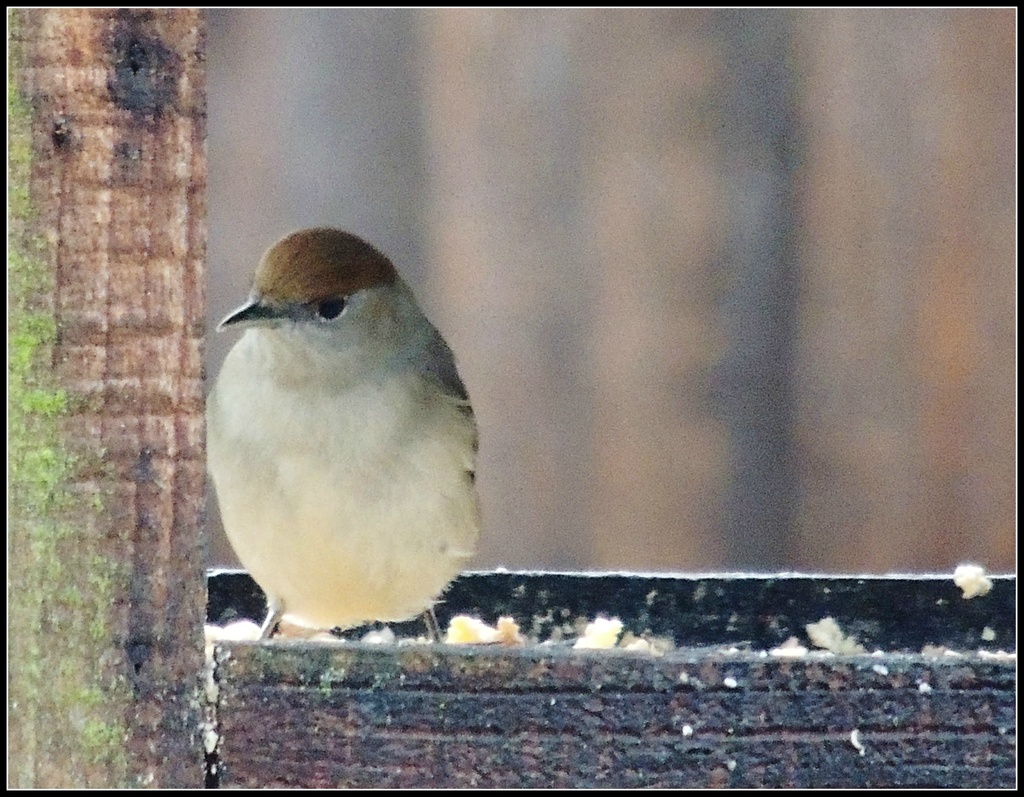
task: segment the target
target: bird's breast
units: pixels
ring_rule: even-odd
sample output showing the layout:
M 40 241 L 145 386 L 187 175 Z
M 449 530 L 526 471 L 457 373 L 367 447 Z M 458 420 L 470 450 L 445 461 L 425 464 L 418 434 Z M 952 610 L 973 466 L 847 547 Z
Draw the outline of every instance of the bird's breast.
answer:
M 267 593 L 284 603 L 285 610 L 316 626 L 349 625 L 364 621 L 405 619 L 428 607 L 472 552 L 480 527 L 475 491 L 468 476 L 476 447 L 473 421 L 444 395 L 413 375 L 402 374 L 337 389 L 327 385 L 308 385 L 303 389 L 265 379 L 258 385 L 237 377 L 227 362 L 208 404 L 209 464 L 227 533 L 241 560 Z

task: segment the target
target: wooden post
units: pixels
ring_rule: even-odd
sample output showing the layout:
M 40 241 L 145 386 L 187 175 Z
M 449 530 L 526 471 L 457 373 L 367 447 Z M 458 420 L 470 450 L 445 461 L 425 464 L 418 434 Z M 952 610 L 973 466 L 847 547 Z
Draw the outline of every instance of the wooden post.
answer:
M 203 331 L 205 232 L 205 98 L 203 17 L 195 10 L 99 10 L 39 9 L 12 12 L 12 78 L 21 91 L 11 99 L 13 204 L 9 371 L 12 388 L 11 471 L 10 784 L 26 787 L 200 786 L 203 775 L 198 731 L 204 590 L 198 526 L 204 488 L 201 351 Z

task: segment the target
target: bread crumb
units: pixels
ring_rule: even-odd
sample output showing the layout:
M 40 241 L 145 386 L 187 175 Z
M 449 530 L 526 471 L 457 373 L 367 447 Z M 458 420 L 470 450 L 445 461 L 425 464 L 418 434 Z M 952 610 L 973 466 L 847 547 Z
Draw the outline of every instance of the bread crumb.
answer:
M 498 630 L 477 618 L 466 615 L 456 615 L 450 620 L 444 641 L 449 644 L 487 644 L 497 641 Z
M 866 749 L 859 739 L 859 730 L 855 729 L 851 731 L 850 738 L 850 743 L 859 753 L 863 757 L 866 753 Z
M 223 626 L 211 625 L 205 625 L 204 630 L 206 641 L 237 640 L 258 640 L 260 635 L 260 626 L 249 620 L 239 620 Z
M 457 615 L 451 618 L 444 641 L 449 644 L 495 644 L 518 645 L 525 644 L 525 638 L 521 633 L 518 625 L 512 617 L 504 616 L 498 619 L 496 627 L 492 627 L 481 620 L 467 615 Z
M 795 636 L 791 636 L 779 646 L 768 651 L 769 655 L 780 657 L 791 657 L 795 658 L 804 656 L 808 654 L 808 648 L 804 647 Z
M 576 642 L 573 647 L 577 649 L 605 649 L 615 647 L 623 630 L 623 623 L 617 618 L 608 618 L 598 617 L 587 625 L 583 634 Z
M 508 616 L 503 616 L 498 618 L 496 626 L 497 636 L 497 642 L 501 644 L 512 645 L 524 645 L 526 640 L 518 625 L 512 617 Z
M 822 648 L 838 655 L 864 654 L 868 652 L 852 635 L 847 635 L 843 633 L 835 619 L 831 617 L 826 617 L 816 623 L 807 624 L 805 628 L 811 643 L 817 647 Z
M 211 658 L 213 651 L 213 646 L 219 641 L 254 641 L 260 638 L 260 626 L 249 620 L 239 620 L 223 626 L 208 624 L 204 625 L 204 634 L 206 653 L 206 657 Z
M 669 637 L 645 636 L 639 637 L 629 632 L 624 632 L 617 645 L 624 650 L 634 652 L 644 653 L 655 656 L 662 656 L 674 649 L 674 640 Z
M 964 655 L 957 651 L 953 650 L 941 645 L 925 644 L 921 651 L 922 655 L 934 657 L 951 656 L 951 657 Z
M 369 644 L 393 644 L 396 640 L 396 636 L 390 627 L 383 628 L 370 631 L 363 635 L 360 641 Z
M 956 586 L 960 588 L 964 599 L 971 599 L 978 596 L 983 596 L 989 593 L 992 587 L 992 582 L 987 576 L 983 567 L 971 564 L 961 564 L 954 569 L 953 579 Z

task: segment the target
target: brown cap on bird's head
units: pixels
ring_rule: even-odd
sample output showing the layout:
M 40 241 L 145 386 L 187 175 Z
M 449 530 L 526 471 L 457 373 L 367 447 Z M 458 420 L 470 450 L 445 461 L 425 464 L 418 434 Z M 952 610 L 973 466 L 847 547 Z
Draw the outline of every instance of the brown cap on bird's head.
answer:
M 268 249 L 256 271 L 254 287 L 257 295 L 275 302 L 309 302 L 350 295 L 367 288 L 395 283 L 396 271 L 388 258 L 372 246 L 357 236 L 334 228 L 321 227 L 302 230 L 287 235 Z

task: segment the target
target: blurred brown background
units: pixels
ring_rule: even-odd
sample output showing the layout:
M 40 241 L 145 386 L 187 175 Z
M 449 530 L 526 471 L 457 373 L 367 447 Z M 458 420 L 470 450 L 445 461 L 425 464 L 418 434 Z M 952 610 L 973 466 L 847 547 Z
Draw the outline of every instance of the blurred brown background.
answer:
M 937 570 L 969 559 L 1002 571 L 1015 569 L 1016 434 L 1015 87 L 1016 12 L 1009 10 L 714 11 L 702 10 L 265 10 L 209 12 L 210 326 L 242 300 L 261 251 L 294 228 L 328 223 L 360 234 L 389 253 L 455 351 L 481 427 L 480 485 L 486 525 L 476 566 L 674 570 Z M 206 371 L 213 376 L 235 335 L 210 337 Z M 211 537 L 210 564 L 229 564 L 234 558 L 219 528 Z

